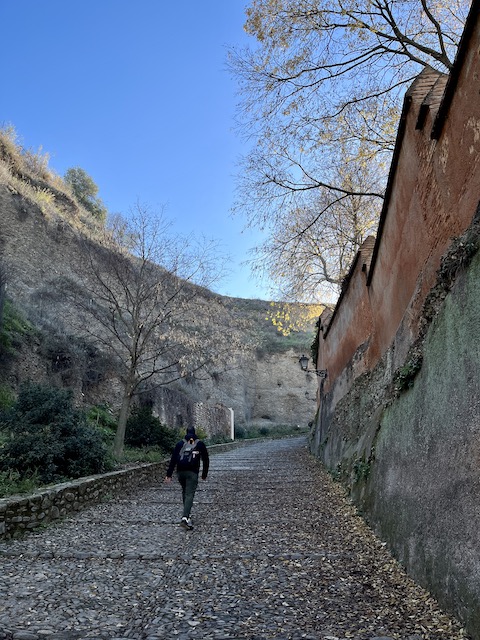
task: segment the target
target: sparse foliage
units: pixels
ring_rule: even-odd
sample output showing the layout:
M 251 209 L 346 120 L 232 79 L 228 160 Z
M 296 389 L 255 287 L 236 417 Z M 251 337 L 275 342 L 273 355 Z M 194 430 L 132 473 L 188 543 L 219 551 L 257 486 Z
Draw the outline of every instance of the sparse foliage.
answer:
M 71 212 L 78 209 L 78 203 L 72 198 L 71 189 L 49 166 L 50 157 L 41 147 L 36 151 L 24 148 L 21 144 L 15 128 L 11 125 L 4 125 L 0 130 L 0 184 L 6 184 L 11 189 L 39 207 L 45 218 L 49 219 L 68 216 L 71 221 Z M 92 216 L 91 212 L 87 212 L 89 221 Z
M 4 299 L 2 321 L 0 329 L 0 349 L 4 354 L 8 353 L 12 354 L 21 343 L 23 338 L 28 334 L 33 332 L 33 328 L 18 309 L 14 306 L 8 298 Z
M 267 317 L 282 335 L 287 336 L 291 334 L 291 332 L 306 331 L 313 328 L 324 307 L 319 304 L 299 304 L 271 302 L 269 311 Z
M 359 248 L 367 236 L 375 233 L 377 221 L 377 207 L 374 198 L 355 196 L 332 197 L 326 189 L 320 189 L 316 198 L 311 198 L 311 208 L 306 204 L 301 208 L 279 212 L 271 222 L 269 236 L 262 245 L 254 250 L 251 262 L 254 272 L 271 281 L 275 299 L 321 303 L 334 299 L 338 295 L 341 284 Z M 351 186 L 355 182 L 360 186 L 360 179 L 351 175 L 347 166 L 343 172 L 342 184 Z
M 23 179 L 28 179 L 27 176 L 47 182 L 55 180 L 55 176 L 49 167 L 50 156 L 41 146 L 36 150 L 24 148 L 21 144 L 15 127 L 11 124 L 4 124 L 0 129 L 0 160 L 7 163 L 13 172 L 20 175 Z
M 260 251 L 263 256 L 273 247 L 282 260 L 281 272 L 310 251 L 311 231 L 316 234 L 322 259 L 317 260 L 312 278 L 304 279 L 305 268 L 290 279 L 305 283 L 305 292 L 310 296 L 308 280 L 323 282 L 338 281 L 345 267 L 339 262 L 335 268 L 325 268 L 333 261 L 341 261 L 343 254 L 332 256 L 330 250 L 332 225 L 330 221 L 320 222 L 320 217 L 343 215 L 342 210 L 364 212 L 368 220 L 379 211 L 396 131 L 401 99 L 407 86 L 423 68 L 429 66 L 447 74 L 450 70 L 469 7 L 469 0 L 439 1 L 417 0 L 250 0 L 245 29 L 257 42 L 249 48 L 230 51 L 230 66 L 238 83 L 241 100 L 239 107 L 240 130 L 251 143 L 251 150 L 242 163 L 238 185 L 238 199 L 235 209 L 246 215 L 248 223 L 271 230 L 271 241 Z

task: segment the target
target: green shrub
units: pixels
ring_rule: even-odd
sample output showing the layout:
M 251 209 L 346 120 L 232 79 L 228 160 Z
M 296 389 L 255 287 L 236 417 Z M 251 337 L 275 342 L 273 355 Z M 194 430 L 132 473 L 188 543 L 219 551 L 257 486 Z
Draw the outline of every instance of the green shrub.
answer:
M 127 422 L 125 440 L 125 444 L 135 447 L 140 447 L 157 446 L 166 451 L 170 451 L 175 445 L 177 438 L 176 433 L 161 423 L 159 419 L 152 414 L 152 407 L 143 405 L 145 406 L 135 406 Z
M 16 471 L 23 477 L 29 477 L 36 473 L 40 482 L 49 483 L 104 472 L 110 468 L 108 454 L 100 432 L 89 425 L 84 414 L 73 406 L 73 396 L 70 390 L 51 388 L 28 384 L 21 387 L 17 401 L 11 409 L 3 413 L 0 419 L 1 425 L 8 437 L 0 452 L 0 471 Z
M 231 437 L 224 434 L 216 434 L 207 439 L 207 445 L 212 445 L 228 443 L 232 442 Z
M 17 309 L 16 309 L 7 298 L 4 303 L 0 329 L 0 349 L 6 353 L 11 353 L 20 346 L 22 337 L 32 332 L 33 328 Z
M 422 366 L 423 360 L 423 356 L 420 354 L 414 354 L 404 366 L 400 368 L 395 372 L 393 380 L 394 384 L 394 388 L 397 393 L 400 393 L 408 389 L 413 386 L 415 378 Z
M 354 482 L 366 481 L 370 474 L 371 468 L 371 464 L 363 459 L 355 459 L 353 466 L 353 470 Z
M 101 429 L 115 433 L 117 426 L 117 422 L 116 418 L 109 407 L 105 405 L 96 405 L 91 407 L 87 412 L 87 420 L 91 425 Z
M 8 387 L 4 385 L 0 385 L 0 411 L 3 411 L 9 409 L 14 405 L 15 401 L 15 396 L 13 391 Z
M 207 432 L 200 426 L 196 426 L 195 428 L 195 432 L 198 439 L 205 441 L 207 438 Z M 186 429 L 180 433 L 180 439 L 185 437 L 186 433 Z
M 122 463 L 132 463 L 136 464 L 141 463 L 155 463 L 165 459 L 171 453 L 168 453 L 158 447 L 131 448 L 126 446 L 122 458 Z
M 69 168 L 65 174 L 64 179 L 65 183 L 69 185 L 75 198 L 93 217 L 102 222 L 106 220 L 107 210 L 101 199 L 97 197 L 98 187 L 90 176 L 84 170 L 79 167 Z
M 238 426 L 240 427 L 235 427 L 235 438 L 238 439 L 245 439 L 246 435 L 246 431 L 245 428 Z
M 32 493 L 39 484 L 39 480 L 36 474 L 34 474 L 29 477 L 22 477 L 18 471 L 12 470 L 7 471 L 0 471 L 0 497 L 5 497 L 14 494 L 21 494 Z
M 273 425 L 270 427 L 263 426 L 259 427 L 248 427 L 248 428 L 241 426 L 235 427 L 235 439 L 253 439 L 261 437 L 280 438 L 298 435 L 302 435 L 308 433 L 309 427 L 302 427 L 298 425 Z

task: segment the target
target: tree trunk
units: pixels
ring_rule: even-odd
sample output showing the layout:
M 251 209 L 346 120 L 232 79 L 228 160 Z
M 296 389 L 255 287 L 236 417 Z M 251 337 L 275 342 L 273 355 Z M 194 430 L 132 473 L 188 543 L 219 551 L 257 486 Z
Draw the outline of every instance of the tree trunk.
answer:
M 123 456 L 126 427 L 132 396 L 131 391 L 126 389 L 122 402 L 117 427 L 114 443 L 113 454 L 116 460 L 120 460 Z

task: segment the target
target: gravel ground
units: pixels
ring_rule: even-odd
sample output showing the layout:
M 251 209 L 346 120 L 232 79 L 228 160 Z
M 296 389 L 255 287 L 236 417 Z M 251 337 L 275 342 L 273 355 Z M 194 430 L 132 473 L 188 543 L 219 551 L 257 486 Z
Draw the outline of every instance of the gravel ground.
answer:
M 342 491 L 307 452 L 303 437 L 252 444 L 212 456 L 209 480 L 199 484 L 192 514 L 195 530 L 187 532 L 179 527 L 181 495 L 178 482 L 140 490 L 131 497 L 95 506 L 57 525 L 12 542 L 0 542 L 0 559 L 3 574 L 0 584 L 0 640 L 77 639 L 134 639 L 225 640 L 229 639 L 324 640 L 459 640 L 465 637 L 459 624 L 442 612 L 432 598 L 409 579 L 345 499 Z

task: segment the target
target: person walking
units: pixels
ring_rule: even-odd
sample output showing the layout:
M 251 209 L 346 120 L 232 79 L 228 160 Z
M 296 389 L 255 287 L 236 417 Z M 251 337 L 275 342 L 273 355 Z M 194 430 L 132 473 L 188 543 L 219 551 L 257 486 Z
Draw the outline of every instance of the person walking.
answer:
M 170 483 L 176 466 L 178 480 L 182 488 L 183 510 L 183 515 L 180 522 L 180 526 L 187 530 L 194 529 L 190 516 L 200 471 L 200 462 L 202 462 L 202 481 L 207 479 L 209 464 L 209 456 L 207 448 L 203 441 L 197 438 L 194 427 L 188 427 L 185 438 L 177 443 L 173 451 L 164 482 Z

